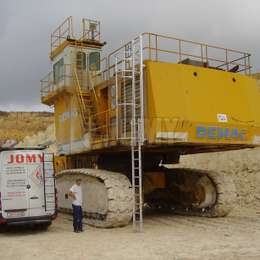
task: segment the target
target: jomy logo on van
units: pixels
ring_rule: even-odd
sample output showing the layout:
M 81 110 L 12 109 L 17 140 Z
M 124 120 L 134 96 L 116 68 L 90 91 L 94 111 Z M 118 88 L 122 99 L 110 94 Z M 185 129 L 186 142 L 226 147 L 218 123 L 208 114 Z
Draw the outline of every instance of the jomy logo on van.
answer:
M 43 161 L 43 154 L 11 154 L 9 155 L 8 164 L 13 164 L 30 163 L 36 163 L 38 162 L 42 163 Z
M 210 126 L 210 127 L 201 126 L 197 126 L 196 129 L 196 137 L 202 139 L 202 138 L 213 139 L 223 140 L 227 139 L 240 140 L 245 140 L 246 134 L 247 134 L 247 130 L 244 129 L 240 130 L 236 129 L 238 128 L 226 128 Z

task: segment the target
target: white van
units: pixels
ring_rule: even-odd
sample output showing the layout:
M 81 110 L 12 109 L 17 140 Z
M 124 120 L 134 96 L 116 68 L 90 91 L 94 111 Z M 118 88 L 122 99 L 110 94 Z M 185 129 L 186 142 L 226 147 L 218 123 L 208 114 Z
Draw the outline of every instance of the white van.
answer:
M 48 153 L 44 153 L 42 149 L 29 149 L 10 149 L 0 150 L 0 224 L 14 225 L 17 224 L 41 224 L 42 227 L 46 227 L 50 225 L 53 219 L 55 219 L 57 212 L 55 183 L 53 161 L 53 154 Z

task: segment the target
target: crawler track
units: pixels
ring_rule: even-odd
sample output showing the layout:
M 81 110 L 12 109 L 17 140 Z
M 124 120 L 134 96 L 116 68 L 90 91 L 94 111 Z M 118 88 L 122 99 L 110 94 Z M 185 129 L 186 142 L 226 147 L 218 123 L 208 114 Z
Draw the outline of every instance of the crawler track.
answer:
M 68 170 L 65 170 L 57 174 L 57 188 L 61 184 L 63 179 L 71 180 L 71 186 L 75 180 L 75 176 L 81 175 L 83 182 L 88 182 L 88 178 L 83 177 L 90 177 L 94 179 L 105 186 L 99 188 L 105 188 L 106 192 L 104 204 L 106 207 L 105 211 L 96 212 L 95 210 L 90 210 L 86 211 L 83 206 L 85 218 L 86 216 L 86 222 L 90 225 L 97 227 L 109 228 L 123 226 L 127 225 L 130 221 L 132 216 L 132 192 L 131 185 L 127 177 L 121 174 L 116 172 L 112 172 L 104 170 L 92 169 L 72 169 Z M 97 196 L 99 193 L 98 186 L 96 186 L 95 189 L 96 196 L 91 197 L 93 200 L 101 198 Z M 70 207 L 61 206 L 60 211 L 66 212 L 71 211 Z M 90 204 L 96 201 L 89 201 Z M 91 198 L 86 198 L 87 201 Z
M 86 196 L 85 201 L 89 204 L 87 208 L 83 206 L 84 214 L 86 218 L 86 222 L 90 225 L 97 227 L 108 228 L 124 226 L 128 224 L 132 217 L 132 208 L 133 202 L 131 184 L 129 180 L 125 175 L 115 172 L 93 169 L 73 169 L 63 171 L 57 174 L 57 189 L 64 193 L 75 180 L 76 176 L 82 176 L 83 184 L 86 183 L 89 185 L 86 189 L 91 188 L 91 196 Z M 181 206 L 181 204 L 170 203 L 166 204 L 173 213 L 181 215 L 188 215 L 208 217 L 224 217 L 233 209 L 236 199 L 236 190 L 231 176 L 221 172 L 206 171 L 202 170 L 181 168 L 172 170 L 173 176 L 183 176 L 188 179 L 192 178 L 195 180 L 207 176 L 211 181 L 216 193 L 215 201 L 209 207 L 199 208 L 190 203 L 190 206 Z M 71 207 L 70 203 L 59 203 L 61 212 L 71 212 Z M 66 187 L 68 188 L 59 187 L 65 181 L 70 184 Z M 95 205 L 99 202 L 101 201 L 101 206 L 96 208 Z M 195 183 L 189 187 L 196 187 L 196 183 Z M 175 179 L 173 179 L 173 185 L 175 185 Z M 164 206 L 166 201 L 162 201 Z M 92 209 L 90 205 L 94 205 Z
M 154 207 L 153 202 L 155 202 L 155 207 L 164 210 L 169 210 L 180 215 L 185 215 L 209 217 L 223 217 L 229 214 L 234 207 L 236 202 L 236 189 L 232 177 L 226 174 L 226 173 L 185 168 L 178 168 L 170 171 L 170 175 L 169 184 L 169 188 L 159 194 L 159 200 L 153 199 L 152 203 L 150 204 L 152 208 Z M 210 205 L 203 207 L 196 206 L 197 202 L 195 196 L 190 197 L 190 194 L 195 193 L 201 179 L 205 178 L 206 176 L 211 183 L 211 186 L 215 194 Z M 207 193 L 207 186 L 204 190 L 204 193 Z M 188 194 L 189 200 L 185 199 Z M 183 180 L 179 183 L 178 183 L 179 179 Z M 182 190 L 186 190 L 183 193 Z
M 199 212 L 197 211 L 191 212 L 191 215 L 201 216 L 212 217 L 223 217 L 229 214 L 234 207 L 236 202 L 236 190 L 235 185 L 231 176 L 227 175 L 226 173 L 210 171 L 199 171 L 199 173 L 206 175 L 211 179 L 215 186 L 217 195 L 216 202 L 212 207 L 204 209 L 204 210 Z

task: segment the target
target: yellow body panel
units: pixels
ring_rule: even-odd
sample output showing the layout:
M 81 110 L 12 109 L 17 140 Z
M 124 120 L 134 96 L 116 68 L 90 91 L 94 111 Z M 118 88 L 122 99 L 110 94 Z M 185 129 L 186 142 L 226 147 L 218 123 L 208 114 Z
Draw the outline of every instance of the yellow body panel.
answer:
M 260 146 L 260 93 L 256 79 L 239 73 L 251 74 L 250 54 L 243 52 L 152 33 L 143 33 L 130 42 L 122 46 L 104 58 L 100 59 L 101 50 L 104 45 L 100 40 L 100 27 L 91 28 L 92 34 L 84 29 L 85 24 L 83 18 L 83 37 L 76 39 L 73 34 L 71 17 L 69 17 L 51 34 L 51 49 L 50 58 L 52 62 L 53 71 L 47 74 L 41 81 L 42 103 L 54 107 L 55 111 L 56 136 L 59 155 L 71 155 L 93 151 L 106 152 L 110 150 L 117 152 L 125 151 L 129 152 L 133 137 L 138 135 L 141 139 L 145 149 L 149 152 L 173 154 L 218 151 Z M 187 50 L 183 53 L 183 47 L 187 45 L 196 48 L 200 46 L 201 52 L 199 56 Z M 137 128 L 131 126 L 131 122 L 140 123 L 139 134 L 134 133 Z M 219 57 L 211 57 L 210 52 L 219 52 Z M 165 144 L 169 145 L 169 149 L 165 149 Z M 254 75 L 258 80 L 260 75 Z M 220 53 L 225 55 L 224 59 Z
M 212 151 L 216 148 L 211 145 L 223 145 L 218 150 L 230 149 L 228 145 L 238 145 L 252 147 L 260 144 L 260 96 L 257 81 L 253 78 L 236 73 L 227 72 L 219 70 L 188 65 L 146 61 L 145 66 L 144 96 L 145 104 L 145 146 L 154 145 L 158 148 L 165 144 L 173 146 L 181 144 L 183 149 L 188 153 L 198 151 L 192 150 L 185 150 L 185 146 L 192 145 L 199 147 L 203 146 L 204 151 Z M 56 135 L 59 154 L 75 154 L 100 149 L 108 149 L 112 146 L 121 145 L 130 145 L 130 142 L 115 142 L 115 130 L 108 129 L 109 133 L 114 133 L 110 136 L 111 140 L 101 141 L 93 145 L 90 133 L 83 130 L 77 97 L 73 91 L 76 87 L 71 86 L 67 91 L 63 91 L 50 98 L 55 108 Z M 96 86 L 95 91 L 98 100 L 94 103 L 96 112 L 101 113 L 96 119 L 98 124 L 102 125 L 115 118 L 115 111 L 108 114 L 102 113 L 111 108 L 110 88 L 114 82 L 104 85 Z M 101 135 L 108 128 L 99 128 Z M 224 115 L 225 120 L 221 121 L 219 117 Z M 104 118 L 109 115 L 110 119 Z
M 168 143 L 176 142 L 203 143 L 217 143 L 248 144 L 252 143 L 255 135 L 260 135 L 260 96 L 256 80 L 246 76 L 236 73 L 232 73 L 219 70 L 200 67 L 189 65 L 146 61 L 146 80 L 147 78 L 146 91 L 147 95 L 146 100 L 147 105 L 146 112 L 146 132 L 149 143 L 156 143 L 164 141 Z M 205 127 L 207 134 L 199 135 L 201 128 Z M 224 116 L 225 121 L 221 121 L 221 115 Z
M 76 97 L 73 95 L 64 95 L 61 97 L 56 99 L 55 104 L 55 118 L 56 136 L 58 148 L 60 154 L 64 154 L 80 152 L 83 150 L 86 150 L 88 144 L 85 141 L 81 123 L 80 115 L 78 112 L 78 105 Z

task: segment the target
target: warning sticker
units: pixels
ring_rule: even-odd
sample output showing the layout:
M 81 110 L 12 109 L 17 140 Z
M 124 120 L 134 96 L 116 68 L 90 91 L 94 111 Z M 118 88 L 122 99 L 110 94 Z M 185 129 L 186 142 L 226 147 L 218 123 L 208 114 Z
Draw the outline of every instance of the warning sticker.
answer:
M 31 177 L 32 181 L 36 184 L 39 185 L 43 184 L 43 178 L 42 167 L 40 166 L 38 167 L 32 172 Z
M 226 114 L 217 114 L 217 118 L 218 122 L 228 122 L 228 119 Z

